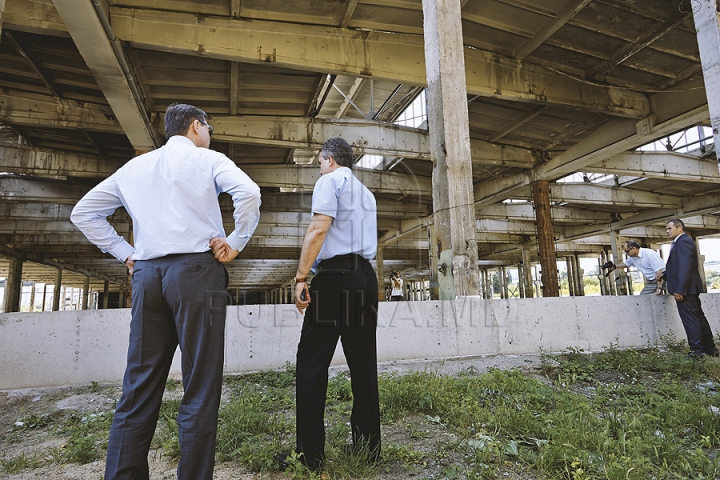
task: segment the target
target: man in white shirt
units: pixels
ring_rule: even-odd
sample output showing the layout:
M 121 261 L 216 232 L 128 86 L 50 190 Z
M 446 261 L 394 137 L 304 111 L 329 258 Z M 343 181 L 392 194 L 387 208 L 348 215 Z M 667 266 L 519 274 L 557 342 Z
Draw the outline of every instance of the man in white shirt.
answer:
M 380 415 L 377 370 L 376 332 L 377 328 L 378 286 L 376 274 L 370 262 L 375 257 L 377 249 L 377 210 L 375 197 L 353 174 L 354 156 L 351 146 L 341 138 L 336 137 L 325 141 L 319 159 L 321 176 L 315 185 L 312 201 L 312 218 L 304 239 L 296 276 L 295 304 L 302 313 L 306 308 L 297 355 L 296 391 L 296 453 L 302 454 L 301 461 L 314 471 L 323 465 L 325 444 L 324 411 L 328 380 L 328 369 L 339 339 L 342 343 L 350 372 L 353 396 L 353 404 L 350 422 L 353 445 L 348 448 L 357 452 L 368 452 L 370 460 L 377 461 L 380 453 Z M 279 454 L 281 467 L 286 467 L 288 454 Z M 307 283 L 310 271 L 316 274 L 310 287 Z
M 654 250 L 646 248 L 642 248 L 638 242 L 634 241 L 626 241 L 623 245 L 623 250 L 628 257 L 625 261 L 614 266 L 616 268 L 623 268 L 634 267 L 641 271 L 645 279 L 645 285 L 639 295 L 661 294 L 663 285 L 662 275 L 665 269 L 665 265 L 659 254 Z
M 122 394 L 117 406 L 110 433 L 104 480 L 149 478 L 147 456 L 155 428 L 165 385 L 175 350 L 180 345 L 184 393 L 177 418 L 181 456 L 176 475 L 183 480 L 211 480 L 213 474 L 218 411 L 221 391 L 224 354 L 224 336 L 228 275 L 221 263 L 229 262 L 244 248 L 259 222 L 260 188 L 226 156 L 209 149 L 212 127 L 208 125 L 205 112 L 191 105 L 173 104 L 167 108 L 165 119 L 166 144 L 161 148 L 132 159 L 85 195 L 73 209 L 71 220 L 91 242 L 126 264 L 132 277 L 133 297 L 129 347 Z M 105 218 L 122 205 L 132 219 L 135 245 L 131 245 L 115 231 Z M 226 239 L 218 198 L 220 192 L 231 194 L 234 206 L 235 229 Z

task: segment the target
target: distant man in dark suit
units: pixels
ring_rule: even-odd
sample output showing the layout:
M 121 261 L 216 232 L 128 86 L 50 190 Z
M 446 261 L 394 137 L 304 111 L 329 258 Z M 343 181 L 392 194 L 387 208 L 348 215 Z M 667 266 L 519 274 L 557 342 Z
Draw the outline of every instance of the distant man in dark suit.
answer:
M 702 309 L 699 294 L 705 290 L 698 268 L 698 253 L 695 243 L 684 231 L 684 223 L 678 219 L 671 219 L 666 224 L 666 234 L 673 239 L 665 270 L 668 292 L 673 295 L 677 303 L 677 307 L 686 333 L 691 351 L 691 356 L 698 358 L 708 355 L 716 357 L 720 356 L 713 340 L 711 328 Z

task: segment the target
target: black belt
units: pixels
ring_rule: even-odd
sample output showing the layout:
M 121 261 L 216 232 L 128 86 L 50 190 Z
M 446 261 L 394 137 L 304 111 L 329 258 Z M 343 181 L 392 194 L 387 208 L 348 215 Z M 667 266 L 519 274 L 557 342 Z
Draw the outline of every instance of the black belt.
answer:
M 347 254 L 345 255 L 340 255 L 321 261 L 318 266 L 318 273 L 325 271 L 325 272 L 332 271 L 357 271 L 362 264 L 369 261 L 360 255 L 358 254 Z

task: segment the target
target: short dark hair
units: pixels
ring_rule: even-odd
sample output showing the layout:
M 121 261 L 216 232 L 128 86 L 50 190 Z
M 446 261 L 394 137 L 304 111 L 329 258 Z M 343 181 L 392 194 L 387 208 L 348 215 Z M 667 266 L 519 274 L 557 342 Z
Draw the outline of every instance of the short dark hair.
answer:
M 683 221 L 677 218 L 667 220 L 666 225 L 672 222 L 674 226 L 680 226 L 684 232 L 685 226 L 685 225 Z
M 354 156 L 352 148 L 343 138 L 337 137 L 333 137 L 324 142 L 321 153 L 322 156 L 330 156 L 341 166 L 352 168 L 354 164 Z
M 639 243 L 635 241 L 629 240 L 625 242 L 625 244 L 628 249 L 635 248 L 640 249 L 641 247 L 640 243 Z
M 187 134 L 193 121 L 198 120 L 203 123 L 207 123 L 206 118 L 206 113 L 197 107 L 187 104 L 183 104 L 175 102 L 169 105 L 165 114 L 165 132 L 166 140 L 176 135 L 181 135 L 183 136 Z

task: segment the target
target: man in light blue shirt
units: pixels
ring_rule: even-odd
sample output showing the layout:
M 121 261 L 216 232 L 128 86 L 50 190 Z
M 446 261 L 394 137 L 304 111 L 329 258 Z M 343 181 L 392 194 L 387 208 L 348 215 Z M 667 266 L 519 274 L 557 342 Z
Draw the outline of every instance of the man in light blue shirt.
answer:
M 122 395 L 117 405 L 109 438 L 105 480 L 149 477 L 147 457 L 172 359 L 178 344 L 181 350 L 184 393 L 177 418 L 181 453 L 177 473 L 180 480 L 211 480 L 213 474 L 218 411 L 223 367 L 227 272 L 221 263 L 232 261 L 248 242 L 259 221 L 260 188 L 226 156 L 209 149 L 212 127 L 208 125 L 205 112 L 191 105 L 171 104 L 166 111 L 165 130 L 168 141 L 163 147 L 132 159 L 82 198 L 73 210 L 71 220 L 91 242 L 126 264 L 132 277 L 133 298 L 129 348 Z M 115 231 L 105 218 L 122 205 L 132 218 L 135 246 L 131 245 Z M 235 229 L 226 239 L 218 198 L 221 191 L 230 194 L 234 205 Z
M 638 242 L 630 240 L 623 243 L 623 250 L 627 255 L 627 259 L 623 262 L 616 264 L 610 271 L 616 268 L 621 268 L 634 267 L 640 270 L 645 280 L 644 288 L 639 295 L 649 295 L 653 294 L 660 295 L 662 291 L 663 283 L 662 276 L 665 269 L 665 264 L 660 256 L 656 251 L 646 248 L 642 248 Z
M 353 403 L 350 425 L 355 452 L 368 452 L 371 460 L 378 460 L 380 452 L 380 417 L 377 374 L 376 332 L 377 328 L 378 282 L 370 261 L 375 257 L 377 249 L 377 211 L 375 197 L 352 173 L 354 158 L 352 148 L 344 139 L 336 137 L 325 141 L 319 159 L 321 176 L 315 185 L 312 202 L 312 219 L 305 235 L 295 280 L 296 284 L 295 301 L 300 312 L 306 309 L 297 355 L 296 391 L 296 453 L 302 453 L 301 460 L 313 470 L 320 469 L 324 460 L 324 412 L 329 366 L 338 341 L 341 340 L 351 376 Z M 280 454 L 278 458 L 284 468 L 288 454 Z M 316 274 L 308 287 L 307 278 L 311 270 Z

